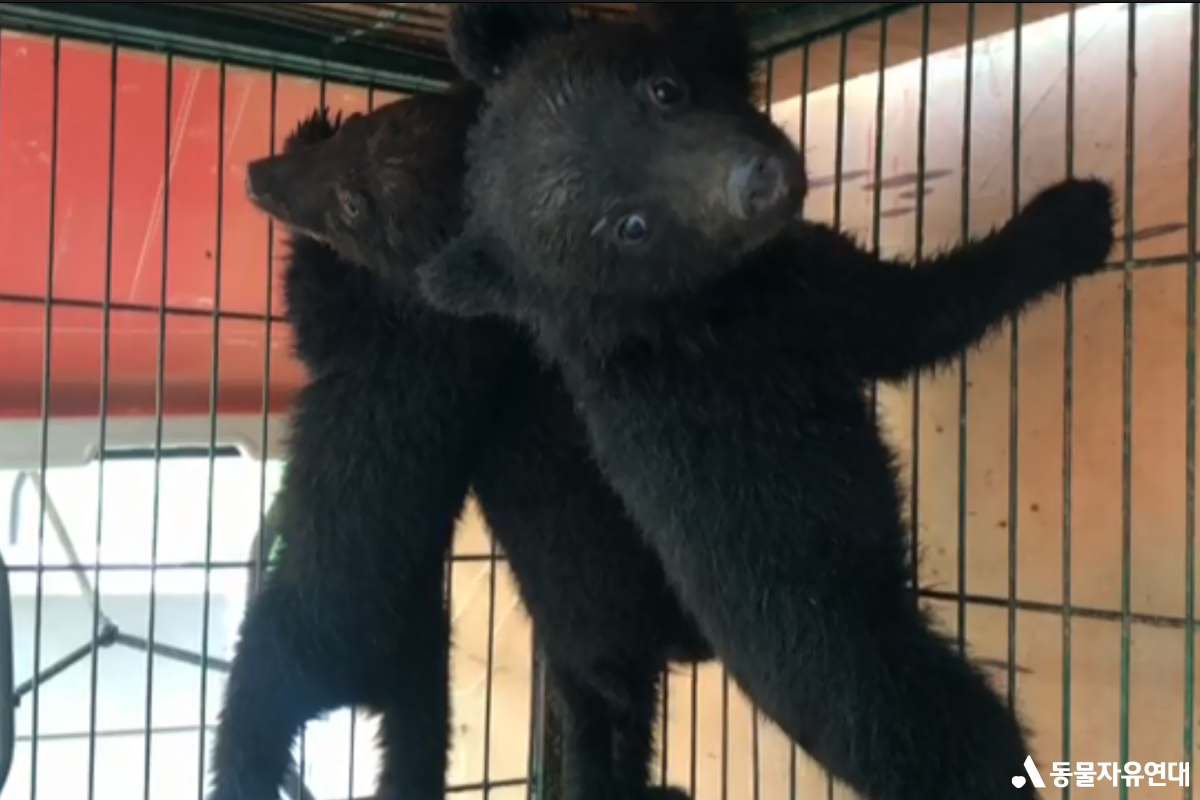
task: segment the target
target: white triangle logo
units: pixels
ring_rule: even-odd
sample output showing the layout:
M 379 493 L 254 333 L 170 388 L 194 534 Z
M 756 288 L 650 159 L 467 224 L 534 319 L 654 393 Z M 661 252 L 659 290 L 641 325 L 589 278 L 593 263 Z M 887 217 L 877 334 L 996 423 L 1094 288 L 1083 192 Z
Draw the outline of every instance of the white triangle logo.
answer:
M 1033 756 L 1029 756 L 1024 763 L 1025 770 L 1034 787 L 1039 788 L 1046 788 L 1046 785 L 1032 757 Z M 1014 787 L 1018 788 L 1023 788 L 1027 782 L 1024 776 L 1015 776 L 1012 782 Z

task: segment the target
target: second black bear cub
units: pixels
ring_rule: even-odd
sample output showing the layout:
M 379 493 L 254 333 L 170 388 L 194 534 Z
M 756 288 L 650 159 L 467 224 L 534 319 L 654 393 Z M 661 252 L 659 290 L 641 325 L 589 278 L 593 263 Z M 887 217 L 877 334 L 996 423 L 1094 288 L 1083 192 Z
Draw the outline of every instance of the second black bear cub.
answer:
M 1020 725 L 982 676 L 921 614 L 908 584 L 912 564 L 897 470 L 865 396 L 870 380 L 900 378 L 945 362 L 1068 280 L 1101 269 L 1113 242 L 1112 193 L 1098 181 L 1070 181 L 1039 194 L 1009 225 L 917 266 L 879 259 L 827 227 L 798 221 L 806 186 L 801 153 L 714 63 L 733 30 L 690 43 L 609 24 L 523 37 L 488 20 L 499 4 L 462 4 L 453 50 L 463 69 L 487 88 L 487 106 L 468 148 L 470 217 L 463 234 L 422 270 L 423 291 L 437 307 L 468 317 L 497 315 L 522 322 L 563 371 L 584 415 L 597 458 L 664 562 L 669 577 L 740 686 L 791 738 L 858 793 L 873 800 L 1036 798 L 1033 786 L 1013 786 L 1030 751 Z
M 285 471 L 271 519 L 284 544 L 278 560 L 247 607 L 224 696 L 211 761 L 212 800 L 277 800 L 297 735 L 308 721 L 348 705 L 367 707 L 380 714 L 381 767 L 376 796 L 381 800 L 444 798 L 449 734 L 449 621 L 445 606 L 444 566 L 482 442 L 490 430 L 494 392 L 520 342 L 501 325 L 466 326 L 413 301 L 405 305 L 379 292 L 372 275 L 341 260 L 333 250 L 307 236 L 291 236 L 286 256 L 285 288 L 298 358 L 314 369 L 293 403 Z M 473 115 L 472 98 L 460 96 L 414 106 L 411 113 L 431 123 Z M 284 147 L 291 153 L 334 133 L 329 121 L 319 114 L 297 126 Z M 431 142 L 428 154 L 436 166 L 435 144 L 447 147 L 461 159 L 461 144 L 443 136 Z M 337 280 L 337 306 L 322 314 L 323 289 Z M 456 214 L 458 202 L 438 203 L 432 199 L 429 213 Z M 338 350 L 338 339 L 377 345 Z

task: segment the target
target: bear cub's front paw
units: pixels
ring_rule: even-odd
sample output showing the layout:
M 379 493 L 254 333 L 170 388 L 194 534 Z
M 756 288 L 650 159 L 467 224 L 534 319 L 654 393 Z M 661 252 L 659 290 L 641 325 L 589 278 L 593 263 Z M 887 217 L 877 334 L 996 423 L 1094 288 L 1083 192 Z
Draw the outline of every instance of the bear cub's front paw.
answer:
M 1051 259 L 1055 268 L 1063 270 L 1068 276 L 1087 275 L 1102 269 L 1113 248 L 1115 227 L 1114 196 L 1112 189 L 1106 182 L 1094 179 L 1071 179 L 1059 183 L 1041 192 L 1028 203 L 1018 218 L 1021 250 L 1038 260 Z

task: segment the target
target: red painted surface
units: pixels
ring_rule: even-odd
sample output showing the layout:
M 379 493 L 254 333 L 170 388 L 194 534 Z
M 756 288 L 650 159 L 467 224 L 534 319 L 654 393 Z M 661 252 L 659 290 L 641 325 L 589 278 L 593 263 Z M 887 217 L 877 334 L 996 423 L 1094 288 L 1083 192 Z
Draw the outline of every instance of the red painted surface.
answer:
M 160 349 L 165 366 L 163 402 L 166 415 L 208 414 L 215 367 L 218 413 L 260 414 L 264 408 L 264 381 L 269 385 L 269 413 L 282 412 L 304 374 L 290 356 L 290 330 L 278 321 L 271 328 L 270 373 L 266 382 L 268 315 L 282 315 L 277 241 L 272 260 L 269 222 L 242 196 L 245 163 L 271 150 L 272 84 L 270 74 L 230 68 L 226 71 L 223 127 L 219 70 L 214 64 L 176 59 L 172 71 L 169 158 L 167 136 L 167 70 L 164 58 L 125 51 L 118 56 L 114 107 L 111 50 L 63 41 L 58 72 L 59 108 L 55 154 L 53 45 L 49 40 L 6 34 L 0 40 L 0 420 L 37 418 L 45 401 L 52 417 L 96 416 L 100 409 L 105 316 L 101 308 L 110 263 L 112 311 L 109 316 L 109 414 L 116 416 L 154 416 Z M 276 146 L 319 101 L 318 84 L 280 76 L 276 92 Z M 360 110 L 368 105 L 366 90 L 329 85 L 326 99 L 333 108 Z M 109 151 L 115 106 L 115 139 L 109 248 Z M 166 337 L 159 339 L 159 309 L 165 280 Z M 45 348 L 48 293 L 53 299 L 48 354 Z M 214 308 L 254 319 L 214 319 Z M 43 398 L 43 370 L 49 363 L 49 397 Z M 393 99 L 380 93 L 377 104 Z

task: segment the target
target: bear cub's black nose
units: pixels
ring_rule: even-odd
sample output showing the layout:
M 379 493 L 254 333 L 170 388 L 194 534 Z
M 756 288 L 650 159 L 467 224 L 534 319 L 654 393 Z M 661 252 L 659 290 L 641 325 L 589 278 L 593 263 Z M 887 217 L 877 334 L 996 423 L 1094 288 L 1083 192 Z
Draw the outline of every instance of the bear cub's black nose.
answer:
M 770 212 L 787 197 L 784 163 L 777 156 L 764 157 L 753 157 L 738 165 L 730 173 L 727 193 L 732 213 L 743 220 L 754 220 Z

